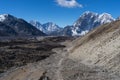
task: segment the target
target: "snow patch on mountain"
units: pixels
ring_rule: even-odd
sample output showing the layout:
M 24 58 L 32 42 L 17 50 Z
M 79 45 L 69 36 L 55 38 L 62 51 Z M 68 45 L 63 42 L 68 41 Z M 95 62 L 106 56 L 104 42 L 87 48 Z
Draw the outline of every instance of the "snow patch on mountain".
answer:
M 30 25 L 31 24 L 37 28 L 38 29 L 42 31 L 47 34 L 49 34 L 60 31 L 62 28 L 61 28 L 57 25 L 54 23 L 50 22 L 42 24 L 40 22 L 36 21 L 32 21 L 34 20 L 30 21 Z
M 54 23 L 50 22 L 43 24 L 44 29 L 45 27 L 45 31 L 46 33 L 49 32 L 57 31 L 61 28 L 59 26 Z
M 12 21 L 19 19 L 9 14 L 3 14 L 1 15 L 0 16 L 0 22 L 3 22 L 7 20 L 9 21 L 14 20 Z
M 78 35 L 84 35 L 90 31 L 91 30 L 98 26 L 103 25 L 101 24 L 109 23 L 115 20 L 110 14 L 106 13 L 104 13 L 100 14 L 88 11 L 86 11 L 86 12 L 82 14 L 78 20 L 73 24 L 73 27 L 71 31 L 73 32 L 71 33 L 73 36 Z
M 101 24 L 110 23 L 110 22 L 115 20 L 111 15 L 107 13 L 104 13 L 100 15 L 99 16 L 98 18 L 101 23 Z
M 7 14 L 2 14 L 4 15 L 0 15 L 0 20 L 1 22 L 5 20 L 7 18 L 5 17 L 9 15 Z
M 75 28 L 77 29 L 72 29 L 72 34 L 73 32 L 72 36 L 78 35 L 77 31 L 78 27 Z

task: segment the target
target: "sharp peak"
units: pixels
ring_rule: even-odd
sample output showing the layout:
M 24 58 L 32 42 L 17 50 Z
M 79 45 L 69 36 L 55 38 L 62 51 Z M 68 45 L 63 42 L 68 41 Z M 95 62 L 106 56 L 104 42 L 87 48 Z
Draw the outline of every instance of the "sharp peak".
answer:
M 98 13 L 90 11 L 86 11 L 79 17 L 83 16 L 92 14 L 90 15 L 93 15 L 101 17 L 107 16 L 110 17 L 114 19 L 111 14 L 107 13 L 108 12 Z
M 102 15 L 106 15 L 110 16 L 112 15 L 106 12 L 101 13 L 101 14 L 91 11 L 86 11 L 82 14 L 91 14 Z
M 99 15 L 103 15 L 104 17 L 104 15 L 108 16 L 112 16 L 112 15 L 106 12 L 103 13 Z
M 86 11 L 82 14 L 98 14 L 98 13 L 90 11 Z
M 100 13 L 99 17 L 109 17 L 113 19 L 114 20 L 115 20 L 111 14 L 105 12 L 101 14 Z

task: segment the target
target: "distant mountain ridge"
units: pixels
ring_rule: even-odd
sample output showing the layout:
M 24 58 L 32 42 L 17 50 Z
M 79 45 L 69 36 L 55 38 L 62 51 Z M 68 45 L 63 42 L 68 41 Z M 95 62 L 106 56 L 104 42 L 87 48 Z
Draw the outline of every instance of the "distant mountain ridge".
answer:
M 8 28 L 10 29 L 6 28 L 8 30 L 4 30 L 7 31 L 3 33 L 8 34 L 8 32 L 11 32 L 9 30 L 17 32 L 13 35 L 22 36 L 43 36 L 47 35 L 45 34 L 39 30 L 35 27 L 30 24 L 26 21 L 22 19 L 17 18 L 9 14 L 2 14 L 4 15 L 0 15 L 0 22 L 3 24 L 5 24 L 5 26 L 10 27 Z M 4 27 L 2 26 L 0 25 L 0 27 Z
M 66 36 L 80 36 L 84 35 L 96 27 L 97 27 L 104 24 L 109 23 L 115 20 L 110 14 L 106 13 L 104 13 L 100 14 L 88 11 L 85 12 L 75 21 L 73 25 L 67 26 L 62 29 L 63 28 L 61 28 L 57 25 L 51 22 L 50 22 L 43 24 L 42 24 L 39 22 L 34 21 L 30 22 L 33 26 L 35 26 L 40 30 L 49 35 L 53 35 Z
M 40 22 L 31 20 L 29 23 L 34 26 L 38 29 L 49 35 L 53 35 L 53 33 L 57 33 L 61 30 L 63 29 L 56 24 L 52 22 L 49 22 L 42 24 Z

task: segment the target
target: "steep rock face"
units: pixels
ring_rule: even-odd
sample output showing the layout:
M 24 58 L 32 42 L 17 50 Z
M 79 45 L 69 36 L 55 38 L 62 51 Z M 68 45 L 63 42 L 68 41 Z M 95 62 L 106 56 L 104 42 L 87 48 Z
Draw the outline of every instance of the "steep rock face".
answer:
M 17 32 L 19 36 L 44 36 L 45 34 L 30 24 L 28 23 L 24 20 L 23 19 L 19 19 L 13 16 L 8 14 L 3 14 L 5 15 L 0 15 L 0 21 L 5 24 L 9 26 Z

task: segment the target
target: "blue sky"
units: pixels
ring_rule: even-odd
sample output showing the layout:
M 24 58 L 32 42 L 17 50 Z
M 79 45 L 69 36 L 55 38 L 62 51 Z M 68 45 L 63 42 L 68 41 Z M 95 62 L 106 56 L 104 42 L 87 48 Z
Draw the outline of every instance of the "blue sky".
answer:
M 120 5 L 120 0 L 0 0 L 0 14 L 7 14 L 5 13 L 11 14 L 17 17 L 22 18 L 28 21 L 31 20 L 36 20 L 41 22 L 42 23 L 49 22 L 53 22 L 63 27 L 67 25 L 72 25 L 79 17 L 82 13 L 86 11 L 90 11 L 100 13 L 106 12 L 109 13 L 115 18 L 119 16 L 120 16 L 120 9 L 119 11 Z

